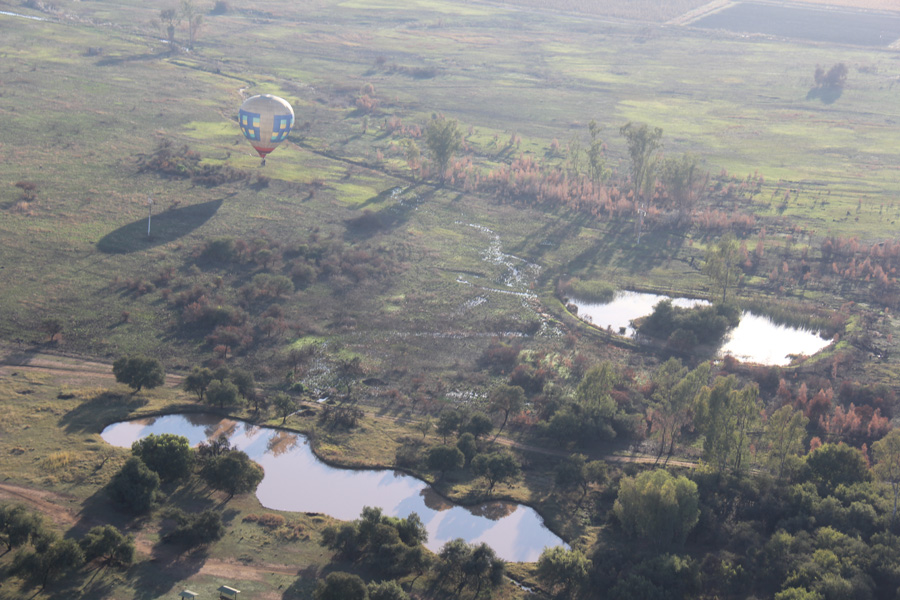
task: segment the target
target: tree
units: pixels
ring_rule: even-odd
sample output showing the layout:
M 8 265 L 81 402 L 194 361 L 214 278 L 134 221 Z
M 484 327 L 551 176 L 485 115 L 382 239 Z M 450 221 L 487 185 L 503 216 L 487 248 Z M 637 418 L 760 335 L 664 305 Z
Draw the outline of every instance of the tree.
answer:
M 873 450 L 875 459 L 874 474 L 882 481 L 890 486 L 892 491 L 894 500 L 891 521 L 896 519 L 898 500 L 900 496 L 900 430 L 894 429 L 881 439 L 873 444 Z
M 49 335 L 48 342 L 53 342 L 56 337 L 63 329 L 63 325 L 62 321 L 56 318 L 49 318 L 42 320 L 40 326 L 40 330 Z
M 634 478 L 625 476 L 621 481 L 618 496 L 613 507 L 613 512 L 626 533 L 660 544 L 683 543 L 691 530 L 699 520 L 699 498 L 697 484 L 683 476 L 675 478 L 665 470 L 659 469 L 652 471 L 647 471 Z
M 477 443 L 473 434 L 466 432 L 459 437 L 457 441 L 456 446 L 464 456 L 465 461 L 465 465 L 469 465 L 471 461 L 477 453 L 478 451 Z
M 368 591 L 366 585 L 362 579 L 357 575 L 339 571 L 330 573 L 323 579 L 319 580 L 313 595 L 316 600 L 369 600 Z
M 426 460 L 429 469 L 440 473 L 441 480 L 447 471 L 457 470 L 462 468 L 466 461 L 464 454 L 456 447 L 444 445 L 439 445 L 429 449 Z
M 179 12 L 179 16 L 187 23 L 188 31 L 188 48 L 193 49 L 195 41 L 203 20 L 203 15 L 196 6 L 192 0 L 181 0 L 181 4 Z
M 641 203 L 652 189 L 654 183 L 658 152 L 662 147 L 661 139 L 664 131 L 658 127 L 650 127 L 646 124 L 638 124 L 630 122 L 620 128 L 620 134 L 625 137 L 631 162 L 632 183 L 635 199 Z
M 208 461 L 203 469 L 202 474 L 207 483 L 213 488 L 229 493 L 229 499 L 238 494 L 254 492 L 263 478 L 264 474 L 262 467 L 252 461 L 245 452 L 232 450 Z
M 83 551 L 86 563 L 99 558 L 104 564 L 121 567 L 127 567 L 131 565 L 134 559 L 135 551 L 135 545 L 132 537 L 123 535 L 114 525 L 100 525 L 92 528 L 79 543 Z
M 609 175 L 609 171 L 606 167 L 605 146 L 603 141 L 599 136 L 601 126 L 597 124 L 595 120 L 591 120 L 589 124 L 589 130 L 591 141 L 588 151 L 588 161 L 591 179 L 597 184 L 607 179 Z
M 790 405 L 785 405 L 773 413 L 766 422 L 763 437 L 767 450 L 769 468 L 780 478 L 784 476 L 785 467 L 789 458 L 799 456 L 803 451 L 803 444 L 809 419 L 799 410 L 794 410 Z
M 195 366 L 189 374 L 185 376 L 181 387 L 187 392 L 197 394 L 199 403 L 203 401 L 207 388 L 214 379 L 213 373 L 209 368 Z
M 704 436 L 704 459 L 713 464 L 720 472 L 729 469 L 737 472 L 746 466 L 746 457 L 749 450 L 749 435 L 759 421 L 759 390 L 755 383 L 750 384 L 739 390 L 735 388 L 737 381 L 733 375 L 726 377 L 718 377 L 712 387 L 704 387 L 697 396 L 695 411 L 695 421 L 697 428 Z
M 605 481 L 607 476 L 607 466 L 605 462 L 598 460 L 588 462 L 584 454 L 573 454 L 561 463 L 556 472 L 555 482 L 558 487 L 565 490 L 580 488 L 582 492 L 579 502 L 585 497 L 591 483 L 601 483 Z
M 726 302 L 728 289 L 737 282 L 740 272 L 741 251 L 738 242 L 732 234 L 726 233 L 716 243 L 709 246 L 706 251 L 703 272 L 712 280 L 714 287 L 722 289 L 722 303 Z
M 8 551 L 40 538 L 47 534 L 42 515 L 30 512 L 22 505 L 0 504 L 0 537 L 6 545 Z
M 525 394 L 523 389 L 519 386 L 511 386 L 503 384 L 493 390 L 490 397 L 490 410 L 493 412 L 501 412 L 503 415 L 503 421 L 495 436 L 495 440 L 504 429 L 510 415 L 520 413 L 524 407 L 525 403 Z
M 225 527 L 222 522 L 221 514 L 213 510 L 207 510 L 197 514 L 189 514 L 177 509 L 169 514 L 177 523 L 176 528 L 164 536 L 165 541 L 179 544 L 191 548 L 212 543 L 222 538 L 225 533 Z
M 666 158 L 661 171 L 661 179 L 671 199 L 677 206 L 681 217 L 685 217 L 690 214 L 699 188 L 704 187 L 701 182 L 702 176 L 698 166 L 696 157 L 686 153 L 678 157 Z
M 446 438 L 457 430 L 463 422 L 463 414 L 458 410 L 445 410 L 440 413 L 436 429 L 437 432 L 442 438 L 445 444 L 446 442 Z
M 537 570 L 537 576 L 557 597 L 566 598 L 575 598 L 588 584 L 592 563 L 581 551 L 573 549 L 567 549 L 561 546 L 556 546 L 543 551 L 538 561 Z
M 449 580 L 456 585 L 455 593 L 457 597 L 467 587 L 476 587 L 473 598 L 478 596 L 483 586 L 487 584 L 492 588 L 502 584 L 505 573 L 505 563 L 497 557 L 493 549 L 483 543 L 476 546 L 467 544 L 464 540 L 458 538 L 445 544 L 439 552 L 440 564 L 438 568 L 442 580 Z
M 368 596 L 369 600 L 410 600 L 409 596 L 403 589 L 397 581 L 391 580 L 386 581 L 382 581 L 378 583 L 372 582 L 368 584 Z
M 158 475 L 147 467 L 139 458 L 132 456 L 125 463 L 121 469 L 112 479 L 109 484 L 109 492 L 113 499 L 127 509 L 135 513 L 142 513 L 147 511 L 156 499 L 160 486 L 160 479 Z
M 84 554 L 78 543 L 71 539 L 56 539 L 44 549 L 38 549 L 34 552 L 19 554 L 14 562 L 14 570 L 25 574 L 34 580 L 40 583 L 42 590 L 49 581 L 68 569 L 76 568 L 84 564 Z
M 850 485 L 867 481 L 869 474 L 869 470 L 865 458 L 860 451 L 843 443 L 835 444 L 828 443 L 818 447 L 806 456 L 805 461 L 809 479 L 819 485 L 821 495 L 829 495 L 840 485 Z
M 475 412 L 470 417 L 465 424 L 461 427 L 461 431 L 471 433 L 477 440 L 479 437 L 488 435 L 493 428 L 493 424 L 488 416 L 480 412 Z
M 173 481 L 187 477 L 192 471 L 195 455 L 189 441 L 186 437 L 173 434 L 150 434 L 132 444 L 132 454 L 139 459 L 149 468 L 158 475 L 162 481 Z
M 844 87 L 849 70 L 845 63 L 837 63 L 830 68 L 826 73 L 823 67 L 817 65 L 814 73 L 815 87 L 834 90 L 840 90 Z
M 136 392 L 145 387 L 149 389 L 159 387 L 165 383 L 165 373 L 162 363 L 156 359 L 140 356 L 128 356 L 117 359 L 113 365 L 113 372 L 117 382 L 126 384 Z
M 282 424 L 283 426 L 286 422 L 286 418 L 298 410 L 298 402 L 293 397 L 286 393 L 282 392 L 277 392 L 273 398 L 273 404 L 278 415 L 283 417 Z
M 442 182 L 450 161 L 462 144 L 462 135 L 456 120 L 449 120 L 442 117 L 433 117 L 426 127 L 425 132 L 425 142 L 432 159 L 439 170 Z
M 209 384 L 206 395 L 209 403 L 223 408 L 227 405 L 232 405 L 237 403 L 239 394 L 237 386 L 230 381 L 215 380 Z
M 513 479 L 519 475 L 521 471 L 521 466 L 515 457 L 510 453 L 503 451 L 477 455 L 471 462 L 472 470 L 476 475 L 482 476 L 488 481 L 488 488 L 485 494 L 490 495 L 495 485 Z
M 256 383 L 252 373 L 244 369 L 239 368 L 235 368 L 230 371 L 229 378 L 236 387 L 239 395 L 248 400 L 252 398 L 255 394 Z

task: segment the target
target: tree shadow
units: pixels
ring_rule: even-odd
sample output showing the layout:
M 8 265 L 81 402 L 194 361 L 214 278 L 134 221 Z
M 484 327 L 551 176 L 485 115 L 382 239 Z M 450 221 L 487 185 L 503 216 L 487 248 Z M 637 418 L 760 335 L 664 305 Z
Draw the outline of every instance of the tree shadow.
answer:
M 220 199 L 161 212 L 151 218 L 151 235 L 147 235 L 147 219 L 143 218 L 126 225 L 104 236 L 96 245 L 99 251 L 109 254 L 126 254 L 144 250 L 168 243 L 187 235 L 204 224 L 217 212 L 224 200 Z
M 311 565 L 298 571 L 298 578 L 282 593 L 282 600 L 296 600 L 312 598 L 318 579 L 320 575 L 318 569 L 315 565 Z
M 813 100 L 818 99 L 824 104 L 829 105 L 834 103 L 842 96 L 843 88 L 839 87 L 818 87 L 818 86 L 810 89 L 806 96 L 806 100 Z
M 146 405 L 149 401 L 144 397 L 136 395 L 105 390 L 86 400 L 62 416 L 59 423 L 67 433 L 96 433 L 105 425 L 127 419 L 132 412 Z
M 399 198 L 397 202 L 376 212 L 367 208 L 358 216 L 345 221 L 346 226 L 345 239 L 350 240 L 356 240 L 368 238 L 382 232 L 386 232 L 394 229 L 408 221 L 414 211 L 435 193 L 433 189 L 420 196 L 416 191 L 417 187 L 406 190 Z M 366 201 L 362 206 L 364 207 L 374 203 L 381 202 L 392 196 L 396 186 Z

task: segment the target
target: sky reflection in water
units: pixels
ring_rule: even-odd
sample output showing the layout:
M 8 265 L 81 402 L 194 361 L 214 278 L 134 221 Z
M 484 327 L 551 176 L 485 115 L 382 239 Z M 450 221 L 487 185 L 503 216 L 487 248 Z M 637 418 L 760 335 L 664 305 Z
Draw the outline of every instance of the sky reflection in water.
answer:
M 405 517 L 416 511 L 428 531 L 427 548 L 437 552 L 447 541 L 460 537 L 471 543 L 486 542 L 503 559 L 509 561 L 535 561 L 545 547 L 565 544 L 544 526 L 534 509 L 507 502 L 493 502 L 466 508 L 454 505 L 434 492 L 427 484 L 413 477 L 389 471 L 335 469 L 322 463 L 312 453 L 304 436 L 266 428 L 248 426 L 244 423 L 202 414 L 168 416 L 113 424 L 101 433 L 104 440 L 115 446 L 128 447 L 135 441 L 150 434 L 172 433 L 185 436 L 193 446 L 225 432 L 233 446 L 244 451 L 265 469 L 265 476 L 256 493 L 263 506 L 276 510 L 323 513 L 348 521 L 358 518 L 364 506 L 379 506 L 388 515 Z

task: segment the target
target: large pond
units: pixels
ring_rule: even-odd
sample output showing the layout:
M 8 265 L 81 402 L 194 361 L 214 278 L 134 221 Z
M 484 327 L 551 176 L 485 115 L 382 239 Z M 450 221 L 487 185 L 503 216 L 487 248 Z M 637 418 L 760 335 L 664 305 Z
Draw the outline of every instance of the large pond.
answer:
M 358 518 L 364 506 L 380 507 L 388 515 L 402 517 L 417 512 L 428 532 L 427 548 L 437 552 L 447 541 L 460 537 L 470 543 L 488 543 L 503 560 L 519 562 L 536 561 L 545 547 L 565 545 L 561 539 L 546 528 L 535 510 L 514 503 L 494 501 L 471 507 L 456 506 L 440 496 L 421 480 L 389 470 L 354 470 L 333 468 L 319 461 L 311 451 L 305 436 L 203 414 L 174 415 L 119 423 L 105 428 L 101 435 L 109 444 L 129 448 L 133 442 L 150 434 L 170 433 L 185 436 L 193 446 L 225 433 L 233 446 L 245 452 L 265 469 L 265 476 L 257 490 L 257 496 L 264 507 L 276 510 L 323 513 L 347 521 Z
M 718 356 L 732 355 L 744 362 L 772 365 L 788 365 L 795 356 L 803 355 L 810 356 L 826 347 L 831 341 L 821 338 L 816 332 L 776 324 L 772 320 L 744 311 L 741 317 L 740 324 L 728 333 L 723 344 L 717 351 Z M 589 303 L 573 299 L 569 301 L 578 308 L 578 315 L 597 326 L 633 338 L 636 334 L 631 321 L 651 314 L 655 305 L 662 300 L 671 299 L 674 306 L 689 307 L 708 303 L 703 300 L 680 298 L 673 299 L 663 295 L 626 291 L 618 292 L 612 302 L 604 304 Z

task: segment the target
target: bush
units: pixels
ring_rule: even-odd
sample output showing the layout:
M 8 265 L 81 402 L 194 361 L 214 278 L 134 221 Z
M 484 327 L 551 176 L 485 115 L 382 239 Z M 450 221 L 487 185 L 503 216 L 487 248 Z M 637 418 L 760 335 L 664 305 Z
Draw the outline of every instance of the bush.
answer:
M 689 308 L 673 307 L 671 300 L 663 300 L 656 305 L 652 314 L 644 319 L 637 329 L 640 334 L 659 339 L 667 339 L 674 349 L 689 349 L 694 344 L 715 343 L 723 337 L 729 328 L 737 325 L 741 314 L 737 307 L 727 304 L 717 304 L 710 306 L 700 306 Z
M 225 532 L 225 528 L 222 522 L 220 513 L 212 510 L 204 511 L 198 514 L 189 514 L 177 509 L 168 515 L 177 522 L 176 528 L 164 536 L 164 541 L 181 545 L 191 548 L 212 543 L 222 538 Z
M 108 489 L 113 499 L 127 509 L 135 513 L 147 512 L 157 497 L 160 485 L 160 479 L 158 475 L 147 467 L 139 458 L 133 456 L 126 461 L 122 468 L 111 480 Z

